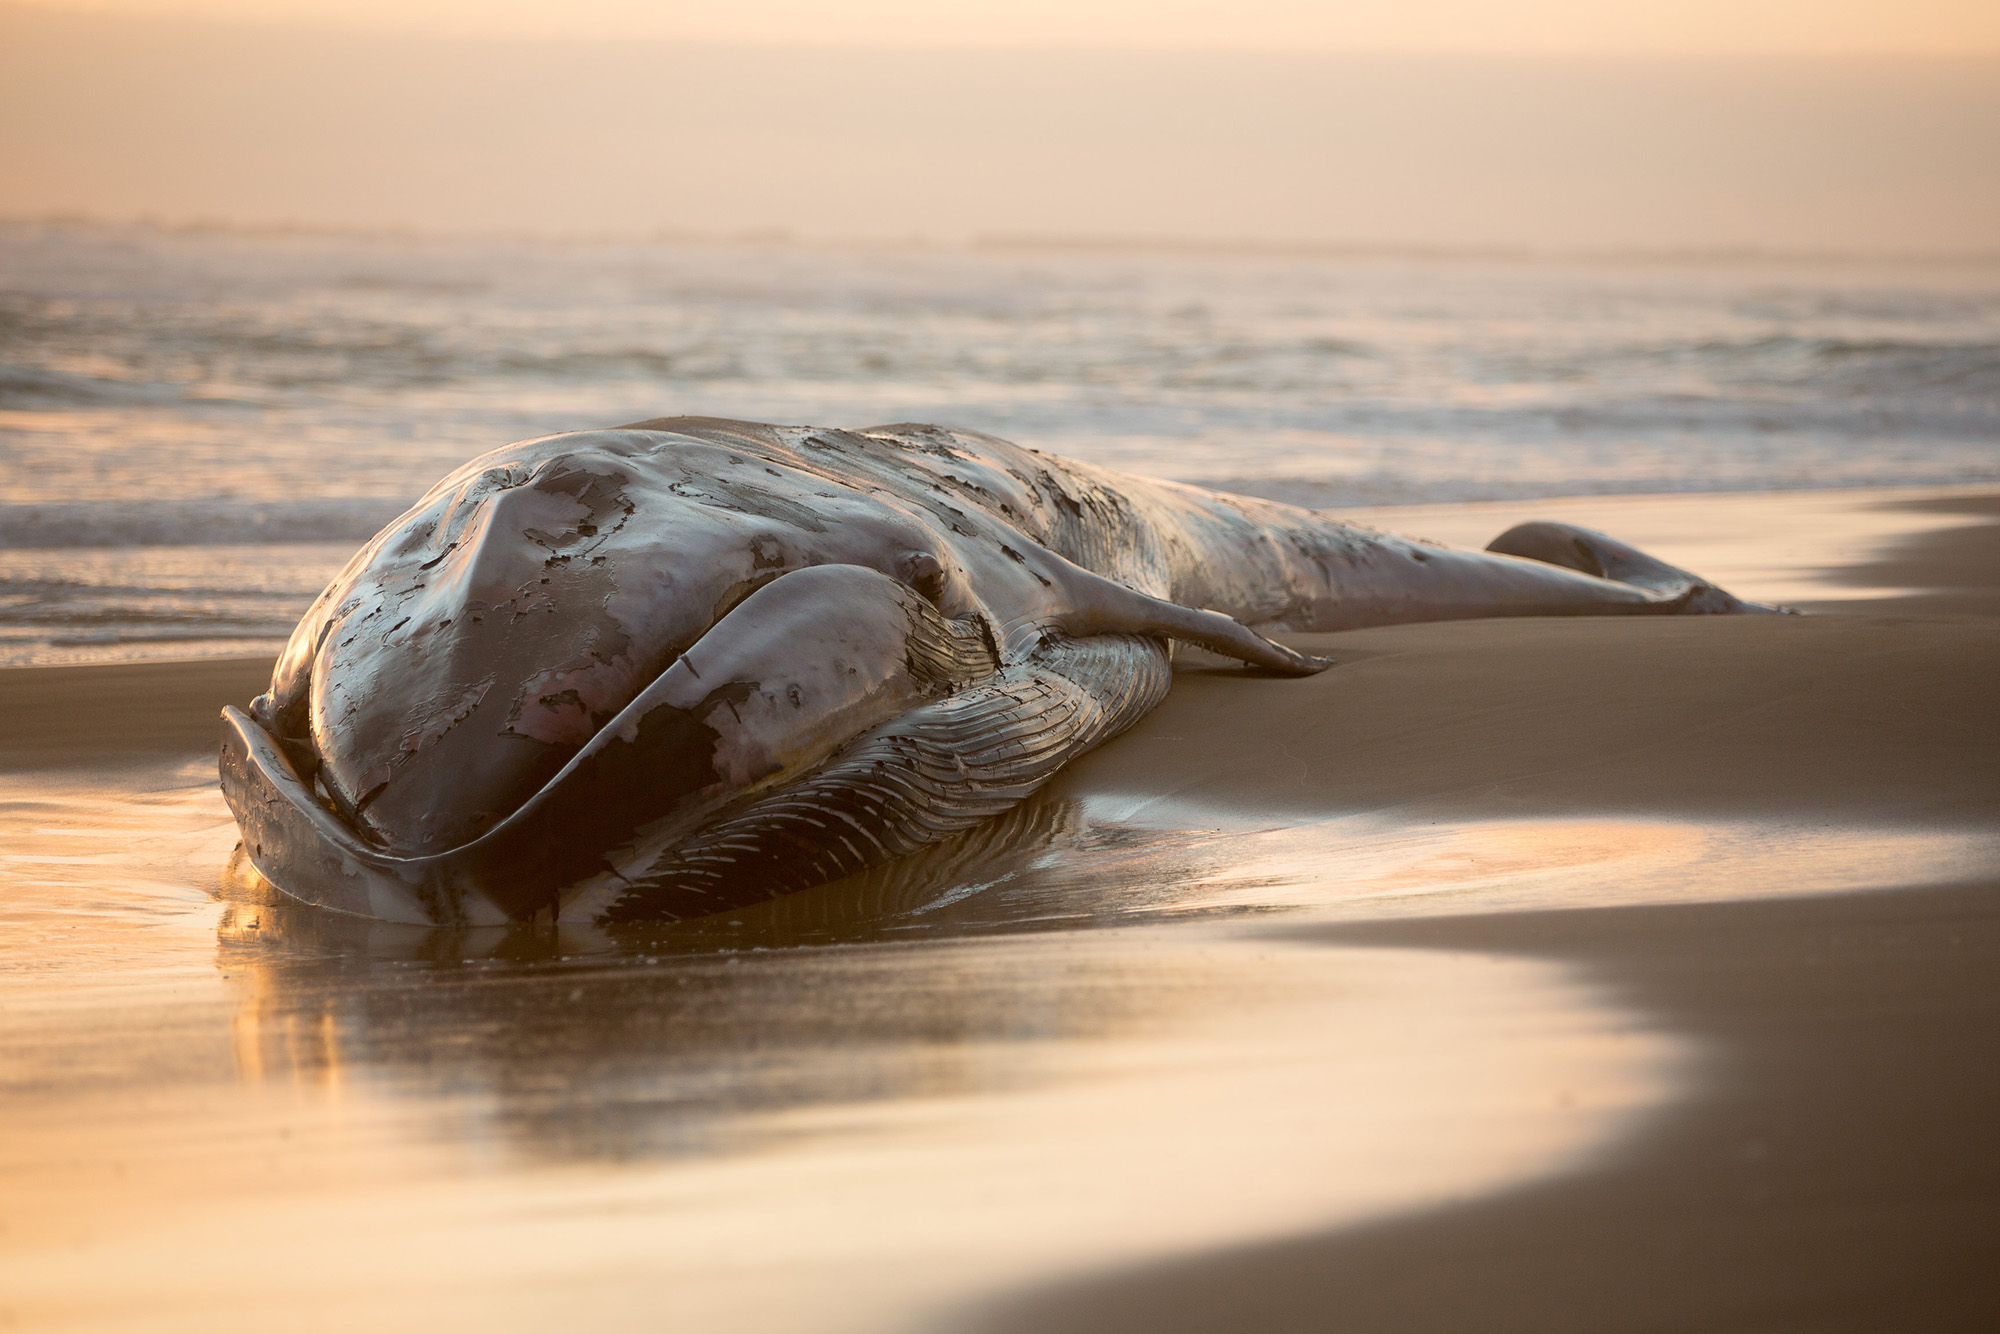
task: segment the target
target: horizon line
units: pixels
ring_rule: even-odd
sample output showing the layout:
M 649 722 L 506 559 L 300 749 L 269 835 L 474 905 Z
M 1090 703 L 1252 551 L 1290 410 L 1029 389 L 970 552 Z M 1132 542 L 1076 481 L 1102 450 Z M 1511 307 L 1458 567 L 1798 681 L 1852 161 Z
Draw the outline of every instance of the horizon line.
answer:
M 2000 247 L 1960 250 L 1783 249 L 1751 243 L 1726 242 L 1666 245 L 1621 244 L 1541 246 L 1519 243 L 1437 243 L 1409 241 L 1187 236 L 1104 233 L 993 232 L 954 237 L 901 234 L 815 235 L 784 227 L 754 227 L 712 231 L 664 226 L 653 229 L 597 232 L 431 227 L 408 224 L 348 224 L 297 219 L 248 220 L 198 216 L 175 218 L 147 214 L 113 217 L 61 209 L 0 215 L 0 230 L 140 231 L 166 236 L 222 236 L 249 239 L 316 238 L 425 243 L 460 242 L 582 248 L 597 246 L 691 246 L 809 250 L 895 250 L 1001 254 L 1172 254 L 1209 257 L 1367 259 L 1443 262 L 1539 263 L 1602 262 L 2000 264 Z

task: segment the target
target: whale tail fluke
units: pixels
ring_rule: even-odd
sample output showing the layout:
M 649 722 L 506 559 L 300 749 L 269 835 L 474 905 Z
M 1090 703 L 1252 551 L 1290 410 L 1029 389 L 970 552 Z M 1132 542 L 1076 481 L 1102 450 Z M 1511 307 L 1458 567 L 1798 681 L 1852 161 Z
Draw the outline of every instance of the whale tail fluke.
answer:
M 1666 606 L 1677 614 L 1704 615 L 1753 614 L 1796 614 L 1792 609 L 1743 600 L 1701 577 L 1594 530 L 1559 522 L 1533 521 L 1512 527 L 1488 544 L 1487 551 L 1542 562 L 1666 595 Z

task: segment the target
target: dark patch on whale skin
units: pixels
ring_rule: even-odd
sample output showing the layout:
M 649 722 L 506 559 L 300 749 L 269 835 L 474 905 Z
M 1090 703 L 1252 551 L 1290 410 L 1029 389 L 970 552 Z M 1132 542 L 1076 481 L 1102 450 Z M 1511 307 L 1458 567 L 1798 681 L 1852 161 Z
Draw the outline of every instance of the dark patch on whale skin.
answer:
M 480 878 L 488 891 L 519 915 L 530 915 L 537 907 L 554 906 L 553 895 L 563 886 L 608 869 L 607 854 L 632 840 L 638 830 L 675 804 L 721 782 L 713 759 L 720 734 L 707 721 L 716 710 L 744 702 L 760 688 L 756 682 L 730 682 L 717 685 L 692 709 L 661 705 L 640 717 L 633 739 L 614 743 L 594 756 L 586 780 L 554 791 L 553 800 L 537 824 L 537 834 L 495 849 Z
M 568 496 L 584 513 L 581 517 L 552 533 L 532 528 L 523 529 L 523 535 L 551 552 L 551 563 L 593 550 L 631 519 L 636 507 L 624 493 L 630 478 L 618 471 L 601 472 L 585 467 L 556 466 L 534 476 L 528 484 L 544 494 Z

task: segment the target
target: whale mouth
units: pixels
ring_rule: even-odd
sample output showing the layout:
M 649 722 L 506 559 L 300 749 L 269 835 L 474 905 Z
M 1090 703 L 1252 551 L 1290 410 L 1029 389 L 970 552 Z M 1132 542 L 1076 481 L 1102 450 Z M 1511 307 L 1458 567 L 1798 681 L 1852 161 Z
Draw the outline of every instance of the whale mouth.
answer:
M 407 856 L 376 844 L 316 789 L 303 758 L 249 715 L 227 708 L 220 768 L 224 793 L 244 833 L 244 854 L 266 879 L 294 898 L 372 917 L 443 924 L 498 923 L 560 912 L 568 905 L 615 920 L 696 916 L 819 882 L 900 854 L 1012 805 L 1073 755 L 1155 704 L 1167 685 L 1164 649 L 1155 641 L 1126 635 L 1053 644 L 1040 660 L 1004 669 L 990 631 L 977 616 L 951 621 L 912 587 L 864 566 L 814 566 L 777 577 L 743 599 L 595 734 L 553 778 L 493 827 L 449 851 Z

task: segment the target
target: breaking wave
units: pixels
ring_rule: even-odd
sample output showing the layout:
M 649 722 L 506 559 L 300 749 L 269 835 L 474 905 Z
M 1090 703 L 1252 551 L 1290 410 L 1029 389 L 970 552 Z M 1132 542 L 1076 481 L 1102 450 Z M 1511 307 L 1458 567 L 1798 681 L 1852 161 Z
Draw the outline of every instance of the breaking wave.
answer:
M 31 366 L 0 363 L 0 409 L 33 410 L 168 403 L 183 397 L 183 391 L 176 387 L 104 377 L 90 376 Z

